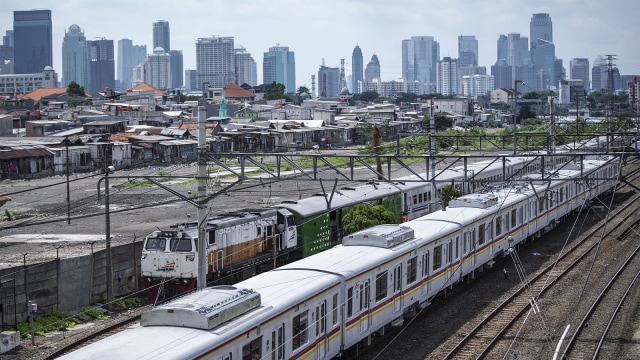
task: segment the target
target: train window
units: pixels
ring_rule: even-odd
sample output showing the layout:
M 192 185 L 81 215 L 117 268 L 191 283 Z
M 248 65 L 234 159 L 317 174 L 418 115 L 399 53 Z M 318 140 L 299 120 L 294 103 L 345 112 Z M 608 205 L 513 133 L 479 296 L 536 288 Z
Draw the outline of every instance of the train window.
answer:
M 413 195 L 413 203 L 414 205 L 418 203 L 417 200 L 417 195 Z
M 511 219 L 511 223 L 510 227 L 513 228 L 517 227 L 516 226 L 517 215 L 516 217 L 517 210 L 516 209 L 512 209 L 511 212 L 511 216 L 510 214 Z
M 292 342 L 292 346 L 293 350 L 297 349 L 308 342 L 308 310 L 306 310 L 293 318 L 292 325 L 292 335 L 293 333 Z
M 171 251 L 180 252 L 187 252 L 192 251 L 192 244 L 191 239 L 186 238 L 182 238 L 180 239 L 171 239 L 170 242 L 170 249 Z
M 429 261 L 429 254 L 427 251 L 427 253 L 423 255 L 422 260 L 423 258 L 423 272 L 422 276 L 425 277 L 429 276 L 428 275 Z
M 491 221 L 487 223 L 487 235 L 488 239 L 492 240 L 494 236 L 493 235 L 493 221 Z
M 562 203 L 564 200 L 564 187 L 561 187 L 559 190 L 559 200 L 558 198 L 559 203 Z
M 496 218 L 495 225 L 495 230 L 496 236 L 501 234 L 502 232 L 502 218 L 501 216 L 497 216 Z
M 376 280 L 376 285 L 375 283 L 376 289 L 375 288 L 376 293 L 376 301 L 384 300 L 387 296 L 388 286 L 388 273 L 389 272 L 385 271 L 378 274 L 377 273 Z
M 458 259 L 459 259 L 459 247 L 460 249 L 459 242 L 459 236 L 456 236 L 455 245 L 455 258 Z M 451 261 L 452 260 L 448 261 L 451 262 Z
M 507 212 L 504 216 L 504 220 L 503 225 L 504 223 L 505 230 L 509 230 L 510 221 L 510 214 Z
M 262 337 L 258 337 L 260 338 L 255 339 L 248 344 L 243 346 L 242 353 L 242 360 L 248 360 L 259 359 L 262 357 L 261 353 L 261 349 Z
M 338 295 L 337 293 L 333 295 L 332 304 L 332 324 L 335 325 L 338 323 Z
M 257 226 L 256 229 L 256 234 L 259 238 L 260 234 L 261 236 L 262 230 L 261 226 Z
M 296 223 L 294 215 L 290 215 L 286 216 L 287 225 L 289 226 L 293 226 L 297 224 Z
M 165 249 L 166 244 L 166 240 L 162 238 L 148 238 L 146 244 L 145 249 L 148 250 L 157 250 L 164 251 Z
M 544 198 L 540 198 L 538 201 L 538 206 L 540 214 L 541 213 L 543 213 L 544 209 Z
M 521 205 L 518 210 L 518 224 L 520 225 L 524 223 L 523 218 L 523 208 Z
M 433 270 L 435 270 L 439 269 L 442 265 L 442 245 L 439 245 L 434 248 L 433 255 Z
M 347 317 L 350 318 L 353 314 L 353 303 L 354 289 L 353 287 L 349 287 L 347 291 Z
M 414 257 L 407 260 L 407 284 L 410 284 L 416 281 L 417 277 L 417 257 Z
M 483 245 L 485 241 L 485 224 L 480 224 L 478 228 L 478 243 L 479 245 Z
M 453 245 L 453 242 L 450 240 L 447 245 L 447 258 L 446 263 L 448 264 L 452 263 L 452 259 L 453 253 L 452 249 Z M 456 243 L 458 243 L 458 237 L 456 237 Z M 456 247 L 457 249 L 457 246 Z
M 212 230 L 213 231 L 208 231 L 208 245 L 215 245 L 216 243 L 216 231 Z

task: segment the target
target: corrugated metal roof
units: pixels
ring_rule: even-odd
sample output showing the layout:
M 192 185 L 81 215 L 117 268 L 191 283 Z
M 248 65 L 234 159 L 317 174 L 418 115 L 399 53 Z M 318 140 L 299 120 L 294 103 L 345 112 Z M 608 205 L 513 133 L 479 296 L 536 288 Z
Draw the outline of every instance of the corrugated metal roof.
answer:
M 43 157 L 52 157 L 54 154 L 48 148 L 42 147 L 17 147 L 12 149 L 0 150 L 0 160 L 7 160 L 20 158 Z

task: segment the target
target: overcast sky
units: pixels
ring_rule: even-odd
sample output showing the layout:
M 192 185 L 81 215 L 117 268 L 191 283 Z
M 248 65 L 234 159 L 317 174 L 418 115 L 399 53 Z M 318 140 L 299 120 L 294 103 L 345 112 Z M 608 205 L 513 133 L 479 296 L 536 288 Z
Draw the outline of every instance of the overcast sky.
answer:
M 568 71 L 571 58 L 589 58 L 591 67 L 596 55 L 615 54 L 621 75 L 640 74 L 640 0 L 394 0 L 331 0 L 309 1 L 281 0 L 207 0 L 133 0 L 89 1 L 85 0 L 39 1 L 32 0 L 4 1 L 0 15 L 0 33 L 13 28 L 13 10 L 48 9 L 52 10 L 54 61 L 53 66 L 61 78 L 61 48 L 65 31 L 73 24 L 79 25 L 89 40 L 102 37 L 113 40 L 117 52 L 117 40 L 127 38 L 139 45 L 147 45 L 147 52 L 152 53 L 152 23 L 158 20 L 170 21 L 171 50 L 183 50 L 185 68 L 196 69 L 195 46 L 197 38 L 214 36 L 234 36 L 236 47 L 244 46 L 258 64 L 258 82 L 262 83 L 262 54 L 277 44 L 288 47 L 295 52 L 296 70 L 296 86 L 311 86 L 311 75 L 316 74 L 324 59 L 325 65 L 336 68 L 344 58 L 347 76 L 351 73 L 351 54 L 357 44 L 362 49 L 365 65 L 375 53 L 381 63 L 381 76 L 384 81 L 397 80 L 401 75 L 401 41 L 412 36 L 432 36 L 440 43 L 441 57 L 457 58 L 457 36 L 474 34 L 479 43 L 479 62 L 489 72 L 496 59 L 496 42 L 500 34 L 517 33 L 529 37 L 530 20 L 533 13 L 549 13 L 553 24 L 553 37 L 557 56 Z

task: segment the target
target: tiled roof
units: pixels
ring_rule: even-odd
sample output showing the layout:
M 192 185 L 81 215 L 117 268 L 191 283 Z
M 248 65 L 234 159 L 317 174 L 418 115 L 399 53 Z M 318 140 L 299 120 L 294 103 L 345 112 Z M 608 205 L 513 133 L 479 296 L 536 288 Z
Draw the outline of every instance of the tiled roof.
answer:
M 225 97 L 228 98 L 243 98 L 254 97 L 255 95 L 249 91 L 246 90 L 242 88 L 234 83 L 230 83 L 225 86 Z
M 58 95 L 66 92 L 66 88 L 39 88 L 25 95 L 26 96 L 23 97 L 33 99 L 35 103 L 36 102 L 40 101 L 40 98 L 54 95 Z
M 133 91 L 153 91 L 155 96 L 161 96 L 166 95 L 166 91 L 160 90 L 146 83 L 142 83 L 132 88 Z

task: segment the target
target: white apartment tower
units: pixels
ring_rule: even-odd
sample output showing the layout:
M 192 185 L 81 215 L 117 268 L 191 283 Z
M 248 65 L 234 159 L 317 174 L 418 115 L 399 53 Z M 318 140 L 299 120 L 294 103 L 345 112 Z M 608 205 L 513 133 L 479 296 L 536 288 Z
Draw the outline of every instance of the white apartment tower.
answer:
M 196 68 L 198 75 L 198 83 L 202 86 L 208 85 L 212 87 L 223 87 L 230 83 L 235 83 L 235 72 L 234 41 L 234 37 L 220 37 L 215 36 L 207 38 L 198 38 L 196 45 Z

